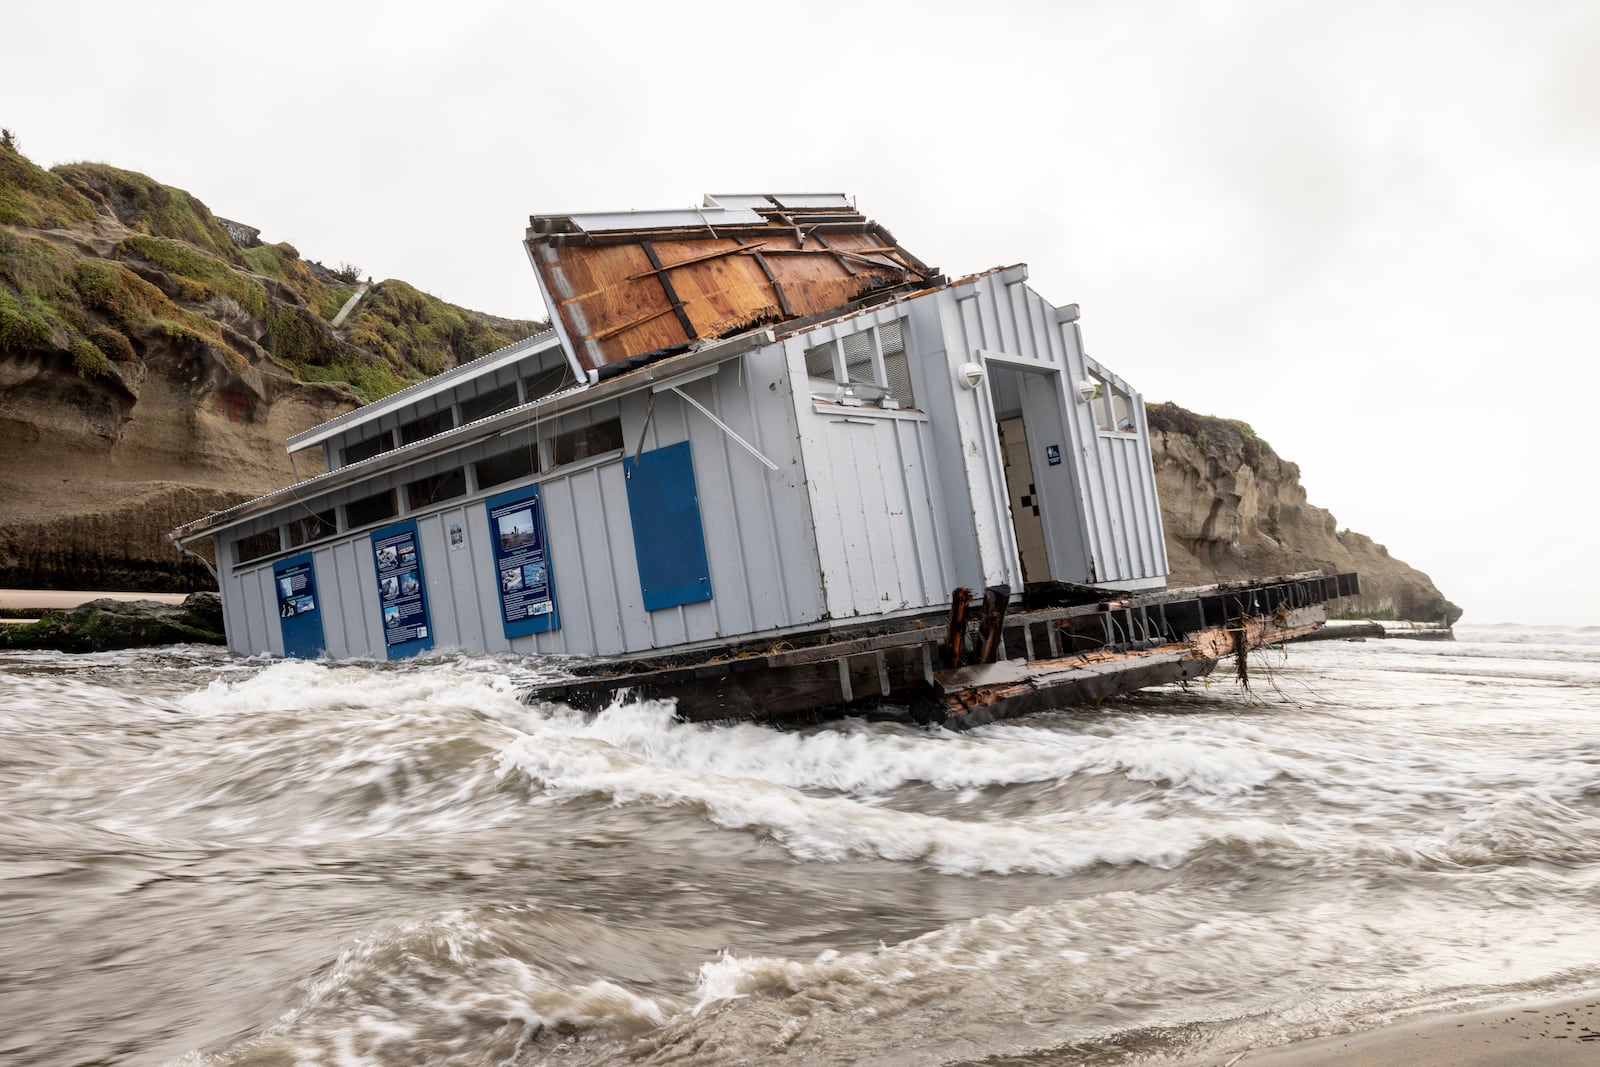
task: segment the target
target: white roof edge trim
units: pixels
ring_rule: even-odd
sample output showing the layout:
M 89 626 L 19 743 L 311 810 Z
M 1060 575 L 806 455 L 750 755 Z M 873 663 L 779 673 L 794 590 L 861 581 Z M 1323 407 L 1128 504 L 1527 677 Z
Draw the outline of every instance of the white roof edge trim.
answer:
M 802 208 L 830 207 L 855 209 L 854 197 L 844 192 L 789 192 L 785 193 L 710 193 L 704 195 L 704 207 L 741 208 Z
M 658 229 L 671 229 L 722 224 L 758 224 L 764 221 L 762 216 L 748 208 L 703 207 L 699 208 L 640 211 L 578 213 L 557 217 L 566 219 L 575 227 L 585 233 Z
M 285 442 L 286 451 L 292 454 L 318 445 L 335 436 L 362 425 L 409 403 L 418 402 L 481 374 L 490 372 L 512 361 L 559 344 L 560 340 L 554 329 L 548 329 L 421 381 L 380 400 L 365 405 L 288 438 Z

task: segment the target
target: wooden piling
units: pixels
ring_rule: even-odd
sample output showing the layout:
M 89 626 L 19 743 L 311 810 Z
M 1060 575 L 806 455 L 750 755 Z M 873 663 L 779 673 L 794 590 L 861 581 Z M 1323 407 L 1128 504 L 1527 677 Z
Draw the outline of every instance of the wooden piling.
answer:
M 986 588 L 979 624 L 979 663 L 995 663 L 1003 646 L 1002 637 L 1011 591 L 1008 585 L 999 585 Z
M 964 587 L 958 587 L 953 591 L 949 615 L 947 622 L 947 634 L 945 648 L 945 664 L 948 669 L 956 669 L 962 665 L 963 643 L 966 626 L 966 615 L 972 592 Z

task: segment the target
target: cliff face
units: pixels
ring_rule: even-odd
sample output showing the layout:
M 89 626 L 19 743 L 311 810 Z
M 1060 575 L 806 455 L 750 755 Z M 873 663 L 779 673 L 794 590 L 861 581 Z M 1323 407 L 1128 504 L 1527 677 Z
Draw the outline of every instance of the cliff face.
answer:
M 0 585 L 176 590 L 211 587 L 214 583 L 198 561 L 180 557 L 165 539 L 166 531 L 188 520 L 295 481 L 283 439 L 353 408 L 360 400 L 347 385 L 301 382 L 261 347 L 258 321 L 225 296 L 169 304 L 208 319 L 227 344 L 201 337 L 165 315 L 151 314 L 145 322 L 90 326 L 124 339 L 111 356 L 52 322 L 43 344 L 0 347 L 0 502 Z M 110 219 L 98 219 L 91 226 L 23 238 L 57 251 L 71 239 L 94 238 L 94 248 L 119 240 L 124 227 Z M 104 261 L 63 251 L 62 261 L 81 264 Z M 153 301 L 160 288 L 133 289 Z
M 353 267 L 334 271 L 302 259 L 290 245 L 262 245 L 251 227 L 223 223 L 191 195 L 131 172 L 85 163 L 43 170 L 0 142 L 0 586 L 174 590 L 212 587 L 213 581 L 199 561 L 179 556 L 164 534 L 184 522 L 320 472 L 304 455 L 291 465 L 284 439 L 415 381 L 534 333 L 541 324 L 493 319 L 454 307 L 394 280 L 360 288 Z M 363 299 L 338 330 L 330 322 L 359 287 Z
M 1170 403 L 1148 405 L 1154 463 L 1162 510 L 1173 587 L 1318 569 L 1332 573 L 1358 571 L 1364 593 L 1333 608 L 1353 615 L 1453 622 L 1462 614 L 1422 572 L 1390 556 L 1386 548 L 1360 533 L 1339 530 L 1334 515 L 1307 502 L 1296 465 L 1281 458 L 1244 423 L 1194 414 Z

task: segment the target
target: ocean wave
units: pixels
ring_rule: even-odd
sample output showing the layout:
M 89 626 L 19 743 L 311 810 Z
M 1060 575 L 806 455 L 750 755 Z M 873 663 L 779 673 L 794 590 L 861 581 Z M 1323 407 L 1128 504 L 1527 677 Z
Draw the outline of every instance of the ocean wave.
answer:
M 1490 644 L 1530 644 L 1547 646 L 1580 645 L 1600 645 L 1600 626 L 1559 626 L 1505 623 L 1501 624 L 1458 624 L 1453 628 L 1458 643 L 1467 642 Z
M 1271 752 L 1242 729 L 1185 727 L 1155 718 L 1119 717 L 1114 730 L 1097 727 L 1096 717 L 1082 719 L 1071 729 L 1009 725 L 983 728 L 967 733 L 859 722 L 804 732 L 783 731 L 756 724 L 717 726 L 680 722 L 669 703 L 619 699 L 593 717 L 561 710 L 520 724 L 530 732 L 596 740 L 659 768 L 736 779 L 752 779 L 793 788 L 876 796 L 917 783 L 948 792 L 1063 780 L 1079 775 L 1122 775 L 1129 779 L 1216 794 L 1243 794 L 1278 775 L 1295 771 L 1295 762 Z
M 832 1048 L 859 1049 L 878 1028 L 900 1036 L 903 1063 L 944 1062 L 938 1013 L 959 1002 L 964 1012 L 963 1037 L 1025 1033 L 1030 1043 L 1073 1044 L 1078 1060 L 1088 1045 L 1124 1045 L 1136 1035 L 1113 1024 L 1127 1017 L 1117 1006 L 1134 1006 L 1142 1027 L 1185 1027 L 1176 1040 L 1133 1042 L 1141 1048 L 1198 1046 L 1193 1024 L 1214 1010 L 1212 997 L 1227 997 L 1232 1023 L 1263 1045 L 1310 1036 L 1332 1021 L 1475 988 L 1486 965 L 1495 965 L 1499 981 L 1549 986 L 1569 980 L 1574 967 L 1591 967 L 1579 945 L 1549 946 L 1538 937 L 1503 933 L 1501 924 L 1480 915 L 1450 930 L 1438 929 L 1436 912 L 1402 886 L 1265 913 L 1223 887 L 1207 884 L 1146 893 L 1118 892 L 960 921 L 900 943 L 856 952 L 829 951 L 804 959 L 727 952 L 700 967 L 694 1015 L 675 1020 L 653 1041 L 659 1046 L 722 1048 L 759 1032 L 773 1054 L 793 1049 L 799 1062 L 827 1062 Z M 1589 928 L 1581 902 L 1570 901 L 1540 916 L 1545 923 L 1565 916 Z M 734 1054 L 714 1062 L 740 1062 Z
M 751 777 L 735 778 L 661 767 L 595 738 L 564 735 L 553 731 L 515 738 L 498 754 L 502 773 L 525 775 L 547 793 L 570 797 L 598 795 L 615 804 L 642 804 L 691 809 L 719 827 L 766 833 L 799 859 L 835 861 L 858 857 L 925 864 L 937 871 L 960 874 L 1065 873 L 1103 864 L 1173 867 L 1211 840 L 1281 840 L 1288 836 L 1272 822 L 1257 818 L 1152 817 L 1149 809 L 1113 805 L 1097 810 L 1000 821 L 954 818 L 892 809 L 849 796 L 814 796 L 793 787 Z
M 618 980 L 584 975 L 582 963 L 550 952 L 542 937 L 556 920 L 538 911 L 461 910 L 400 924 L 372 935 L 342 953 L 324 974 L 307 983 L 299 1004 L 257 1036 L 210 1055 L 194 1054 L 182 1061 L 195 1067 L 228 1067 L 285 1062 L 332 1062 L 382 1065 L 507 1063 L 535 1042 L 551 1045 L 564 1038 L 622 1038 L 663 1024 L 682 1004 L 637 993 Z
M 513 680 L 493 671 L 461 670 L 458 664 L 400 672 L 292 661 L 273 664 L 239 678 L 219 678 L 170 702 L 156 701 L 142 717 L 126 706 L 116 708 L 115 729 L 96 730 L 92 743 L 71 751 L 36 747 L 29 751 L 36 771 L 16 788 L 16 799 L 37 811 L 65 806 L 113 831 L 149 829 L 196 842 L 317 842 L 364 839 L 373 835 L 437 831 L 515 817 L 515 808 L 496 797 L 503 789 L 492 755 L 515 730 L 497 719 L 524 715 Z M 92 689 L 62 687 L 62 699 L 94 705 Z

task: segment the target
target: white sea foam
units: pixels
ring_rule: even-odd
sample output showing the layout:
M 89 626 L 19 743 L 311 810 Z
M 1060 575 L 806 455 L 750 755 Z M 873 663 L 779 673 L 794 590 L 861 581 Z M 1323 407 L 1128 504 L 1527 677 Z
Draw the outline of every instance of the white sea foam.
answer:
M 1062 873 L 1100 864 L 1145 864 L 1169 868 L 1212 841 L 1289 842 L 1285 834 L 1270 822 L 1255 818 L 1151 818 L 1153 812 L 1137 805 L 1104 804 L 1077 813 L 1000 821 L 964 820 L 892 809 L 849 796 L 814 796 L 793 787 L 754 777 L 732 777 L 657 765 L 599 739 L 550 731 L 515 738 L 498 755 L 503 773 L 523 773 L 548 792 L 566 796 L 603 795 L 614 803 L 693 808 L 721 827 L 768 832 L 798 858 L 833 860 L 860 857 L 922 862 L 948 873 Z
M 393 708 L 412 704 L 510 710 L 518 706 L 516 683 L 504 673 L 471 669 L 472 663 L 453 660 L 426 668 L 388 669 L 376 665 L 336 664 L 314 661 L 288 660 L 276 662 L 256 673 L 237 680 L 215 679 L 204 689 L 178 700 L 179 707 L 198 715 L 256 715 L 276 711 L 292 711 L 298 714 L 341 708 Z
M 29 1062 L 159 1058 L 231 1034 L 260 1034 L 218 1057 L 228 1063 L 381 1063 L 844 1062 L 1006 1059 L 1023 1039 L 1059 1049 L 1109 1039 L 1138 1059 L 1158 1030 L 1191 1037 L 1256 1019 L 1246 1045 L 1476 995 L 1531 995 L 1600 978 L 1594 959 L 1600 872 L 1600 766 L 1592 685 L 1518 679 L 1518 669 L 1575 675 L 1588 666 L 1507 640 L 1489 657 L 1397 643 L 1298 647 L 1273 680 L 1300 700 L 1281 699 L 1259 674 L 1254 697 L 1222 682 L 1200 697 L 1154 692 L 1108 710 L 1068 710 L 960 734 L 854 722 L 793 732 L 680 724 L 666 706 L 626 701 L 599 715 L 517 703 L 516 688 L 541 665 L 444 655 L 399 664 L 215 662 L 169 670 L 159 657 L 0 658 L 0 872 L 17 917 L 7 1035 Z M 335 961 L 326 946 L 352 928 L 375 932 Z M 506 903 L 535 897 L 549 904 L 525 922 Z
M 374 835 L 436 831 L 514 817 L 514 809 L 491 803 L 498 786 L 492 753 L 513 731 L 496 720 L 525 715 L 510 678 L 491 670 L 463 670 L 454 662 L 392 671 L 371 666 L 282 661 L 241 677 L 224 677 L 159 708 L 157 727 L 125 735 L 131 743 L 110 744 L 97 753 L 92 777 L 76 762 L 30 780 L 24 789 L 123 832 L 159 832 L 192 839 L 239 842 L 308 843 L 367 838 Z
M 1251 736 L 1250 729 L 1180 728 L 1152 719 L 1119 718 L 1115 728 L 1065 730 L 1008 725 L 979 729 L 968 734 L 857 722 L 811 732 L 785 732 L 758 725 L 712 726 L 679 722 L 668 703 L 620 700 L 593 717 L 562 715 L 526 727 L 533 732 L 553 730 L 564 736 L 594 739 L 658 767 L 727 778 L 754 779 L 798 789 L 817 789 L 862 794 L 881 794 L 916 782 L 947 791 L 1065 780 L 1079 774 L 1119 774 L 1138 781 L 1167 783 L 1207 793 L 1240 794 L 1295 768 L 1294 761 L 1276 754 Z

